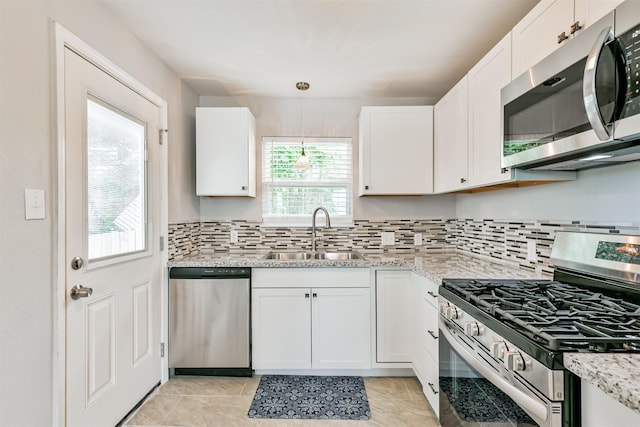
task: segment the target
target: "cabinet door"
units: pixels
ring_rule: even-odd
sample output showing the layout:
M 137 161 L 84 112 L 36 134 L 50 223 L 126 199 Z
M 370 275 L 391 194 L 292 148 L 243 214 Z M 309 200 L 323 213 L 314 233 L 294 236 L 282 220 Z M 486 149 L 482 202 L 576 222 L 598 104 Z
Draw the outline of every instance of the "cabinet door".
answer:
M 248 108 L 196 108 L 196 195 L 201 196 L 246 196 L 255 197 L 255 120 Z
M 400 106 L 398 107 L 363 107 L 360 116 L 360 172 L 359 195 L 414 195 L 429 194 L 433 192 L 432 166 L 433 162 L 433 106 Z
M 376 271 L 376 362 L 380 363 L 391 362 L 411 362 L 412 345 L 411 332 L 411 277 L 412 273 L 407 271 Z
M 514 79 L 544 58 L 560 46 L 558 42 L 558 35 L 565 31 L 566 36 L 570 36 L 570 27 L 573 23 L 574 9 L 574 0 L 541 0 L 512 30 L 513 53 L 512 64 L 512 79 Z
M 254 288 L 252 296 L 252 352 L 254 369 L 311 369 L 311 326 L 310 297 L 311 291 L 307 288 L 290 288 L 282 289 L 262 288 L 258 289 Z
M 575 21 L 579 22 L 581 26 L 586 27 L 592 24 L 614 9 L 617 6 L 625 0 L 575 0 Z
M 467 84 L 467 75 L 461 80 L 435 105 L 434 112 L 434 189 L 436 193 L 461 190 L 467 187 L 468 173 L 468 151 Z
M 312 369 L 371 369 L 370 359 L 371 348 L 370 343 L 370 290 L 366 288 L 313 288 L 312 293 Z
M 503 172 L 501 165 L 502 149 L 501 103 L 500 90 L 511 81 L 511 34 L 508 34 L 475 66 L 468 72 L 468 105 L 469 135 L 469 181 L 471 186 L 477 186 L 496 183 L 509 180 L 512 174 Z

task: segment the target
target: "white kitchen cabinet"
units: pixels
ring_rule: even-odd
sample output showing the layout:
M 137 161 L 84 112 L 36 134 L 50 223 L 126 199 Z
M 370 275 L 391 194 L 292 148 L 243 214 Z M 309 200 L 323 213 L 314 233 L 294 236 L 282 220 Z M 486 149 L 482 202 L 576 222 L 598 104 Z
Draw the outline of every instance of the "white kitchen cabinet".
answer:
M 359 122 L 359 161 L 360 165 L 359 188 L 359 196 L 380 195 L 418 195 L 431 194 L 433 190 L 433 106 L 406 106 L 372 107 L 361 107 Z
M 584 29 L 615 8 L 623 0 L 541 0 L 512 30 L 513 38 L 512 79 L 514 79 L 554 51 L 572 36 L 579 34 L 580 30 L 576 28 Z
M 468 98 L 467 91 L 468 82 L 466 74 L 434 107 L 434 189 L 436 193 L 450 192 L 465 189 L 468 185 L 468 125 L 467 102 Z
M 258 369 L 309 369 L 311 365 L 311 319 L 310 290 L 306 288 L 283 288 L 278 289 L 252 289 L 252 350 L 253 368 Z
M 370 274 L 368 269 L 353 269 L 276 268 L 272 269 L 252 269 L 252 333 L 253 369 L 369 369 L 371 364 Z
M 415 373 L 423 388 L 423 392 L 437 416 L 439 412 L 439 364 L 438 341 L 438 286 L 435 282 L 413 273 L 412 305 L 412 316 L 414 320 L 414 326 L 412 334 L 412 362 Z
M 503 182 L 511 179 L 510 169 L 506 170 L 501 167 L 502 149 L 502 132 L 501 119 L 502 111 L 500 90 L 511 81 L 511 34 L 508 34 L 468 72 L 468 135 L 469 153 L 468 160 L 469 186 L 478 186 Z
M 614 398 L 603 391 L 596 386 L 582 379 L 581 384 L 581 397 L 582 427 L 635 427 L 640 426 L 640 413 L 636 412 L 619 402 Z
M 375 287 L 376 315 L 376 363 L 411 363 L 412 345 L 412 321 L 410 308 L 412 299 L 412 275 L 411 271 L 389 270 L 377 270 L 376 275 Z
M 256 197 L 255 150 L 255 119 L 248 108 L 241 107 L 227 108 L 201 107 L 196 109 L 196 195 L 201 196 L 237 196 Z

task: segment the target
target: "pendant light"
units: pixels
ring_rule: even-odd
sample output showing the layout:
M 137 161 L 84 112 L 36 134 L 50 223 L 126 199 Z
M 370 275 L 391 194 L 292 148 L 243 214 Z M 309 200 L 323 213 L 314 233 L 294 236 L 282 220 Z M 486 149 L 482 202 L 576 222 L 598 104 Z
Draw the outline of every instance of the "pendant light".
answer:
M 298 170 L 309 171 L 310 167 L 309 159 L 305 152 L 304 147 L 304 139 L 302 141 L 302 149 L 301 154 L 299 158 L 296 162 L 295 167 Z M 301 82 L 296 82 L 296 88 L 301 91 L 305 91 L 308 90 L 310 86 L 308 82 Z M 304 105 L 302 105 L 302 137 L 304 138 Z

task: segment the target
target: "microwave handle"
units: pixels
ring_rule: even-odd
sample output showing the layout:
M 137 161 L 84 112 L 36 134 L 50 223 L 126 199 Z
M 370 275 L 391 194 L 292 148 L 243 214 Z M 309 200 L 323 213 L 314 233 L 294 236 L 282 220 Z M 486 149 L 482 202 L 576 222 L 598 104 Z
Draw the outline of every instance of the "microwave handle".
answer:
M 598 138 L 603 141 L 610 139 L 611 133 L 604 122 L 600 113 L 598 106 L 596 90 L 596 74 L 598 61 L 601 53 L 606 43 L 612 41 L 614 38 L 613 28 L 607 27 L 597 36 L 595 44 L 587 58 L 584 74 L 583 83 L 583 99 L 587 116 L 590 123 Z

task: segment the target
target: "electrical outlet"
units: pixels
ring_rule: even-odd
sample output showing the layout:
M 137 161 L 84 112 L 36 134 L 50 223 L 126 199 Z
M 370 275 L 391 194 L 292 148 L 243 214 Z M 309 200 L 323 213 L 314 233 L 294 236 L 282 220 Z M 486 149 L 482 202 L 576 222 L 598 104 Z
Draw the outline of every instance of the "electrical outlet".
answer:
M 238 231 L 236 230 L 231 230 L 230 233 L 230 243 L 237 243 L 238 241 Z
M 423 242 L 422 239 L 422 234 L 420 233 L 415 233 L 414 236 L 414 245 L 417 246 L 421 246 Z
M 390 246 L 395 244 L 395 233 L 393 232 L 381 232 L 381 242 L 382 246 Z
M 536 262 L 538 261 L 537 256 L 537 248 L 536 241 L 532 240 L 528 240 L 527 243 L 527 260 L 531 262 Z

